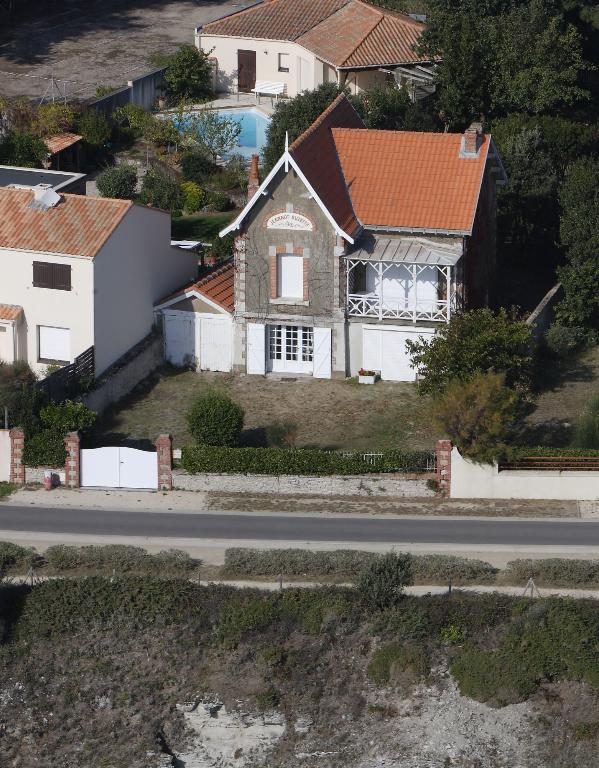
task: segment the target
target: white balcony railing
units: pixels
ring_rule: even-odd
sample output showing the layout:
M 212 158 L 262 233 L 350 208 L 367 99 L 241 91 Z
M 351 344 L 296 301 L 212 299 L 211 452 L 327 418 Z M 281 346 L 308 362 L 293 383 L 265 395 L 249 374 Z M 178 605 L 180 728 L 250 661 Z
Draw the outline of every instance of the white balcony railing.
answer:
M 451 308 L 449 300 L 427 301 L 419 301 L 415 304 L 397 301 L 382 300 L 376 293 L 357 293 L 347 295 L 347 310 L 350 315 L 366 317 L 375 317 L 379 319 L 402 319 L 414 322 L 421 320 L 448 322 L 450 318 Z

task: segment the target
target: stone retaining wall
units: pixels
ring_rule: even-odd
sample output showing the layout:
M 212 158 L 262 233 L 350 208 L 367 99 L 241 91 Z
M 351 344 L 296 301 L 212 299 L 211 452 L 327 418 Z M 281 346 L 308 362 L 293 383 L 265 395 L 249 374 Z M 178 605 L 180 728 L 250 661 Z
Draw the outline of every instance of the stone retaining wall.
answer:
M 409 497 L 434 497 L 435 491 L 427 487 L 427 479 L 434 479 L 434 474 L 418 475 L 409 474 L 345 476 L 306 476 L 284 475 L 280 476 L 231 474 L 190 474 L 181 470 L 174 470 L 172 474 L 173 489 L 200 491 L 239 493 L 258 493 L 292 495 Z

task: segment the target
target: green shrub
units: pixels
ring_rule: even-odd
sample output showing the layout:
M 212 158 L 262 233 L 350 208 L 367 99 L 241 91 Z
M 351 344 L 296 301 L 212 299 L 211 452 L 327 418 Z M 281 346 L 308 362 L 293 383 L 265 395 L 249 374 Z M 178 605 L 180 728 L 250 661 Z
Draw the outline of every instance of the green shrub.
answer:
M 208 204 L 214 211 L 223 212 L 228 210 L 232 207 L 229 199 L 228 195 L 223 192 L 213 191 L 208 196 Z
M 591 449 L 595 450 L 599 449 L 599 396 L 595 396 L 590 401 L 585 408 L 577 421 L 572 442 L 575 447 L 583 449 Z
M 295 422 L 285 422 L 277 421 L 266 427 L 266 437 L 268 446 L 273 447 L 293 447 L 297 436 L 298 426 Z
M 166 61 L 167 66 L 165 76 L 169 95 L 179 99 L 190 99 L 203 100 L 211 95 L 212 71 L 212 66 L 209 60 L 209 54 L 191 45 L 181 45 L 174 54 L 170 55 Z
M 9 571 L 18 571 L 25 572 L 33 565 L 37 558 L 37 555 L 34 549 L 20 546 L 13 543 L 0 541 L 0 579 Z
M 137 172 L 134 166 L 127 165 L 118 165 L 107 169 L 99 175 L 96 182 L 100 194 L 104 197 L 122 199 L 130 199 L 134 197 L 137 181 Z
M 181 159 L 181 167 L 184 179 L 188 181 L 194 182 L 199 185 L 205 184 L 207 177 L 211 176 L 215 170 L 215 166 L 212 160 L 206 153 L 199 150 L 192 150 L 184 153 Z
M 102 154 L 107 150 L 111 137 L 111 127 L 104 113 L 96 109 L 86 109 L 77 117 L 76 128 L 77 132 L 82 135 L 84 143 L 93 154 Z
M 373 461 L 364 459 L 360 454 L 347 454 L 311 449 L 247 448 L 209 448 L 201 445 L 193 447 L 183 447 L 182 452 L 181 466 L 190 473 L 212 472 L 217 473 L 229 473 L 313 475 L 342 475 L 407 472 L 422 473 L 430 471 L 433 454 L 428 451 L 387 451 Z
M 26 466 L 34 467 L 45 466 L 53 468 L 64 467 L 66 458 L 66 450 L 64 442 L 64 434 L 48 429 L 44 429 L 29 437 L 25 442 L 23 454 L 23 460 Z
M 484 561 L 449 555 L 431 554 L 429 555 L 412 555 L 412 569 L 415 583 L 446 584 L 450 579 L 454 585 L 473 583 L 481 584 L 494 582 L 499 569 Z
M 405 587 L 413 584 L 412 557 L 408 554 L 402 554 L 389 553 L 377 557 L 359 574 L 356 585 L 362 604 L 371 610 L 382 610 L 395 605 L 402 596 Z
M 64 440 L 65 435 L 71 431 L 78 431 L 83 434 L 93 426 L 97 417 L 96 413 L 81 403 L 66 400 L 59 404 L 52 403 L 40 409 L 39 416 L 43 429 L 26 440 L 23 454 L 25 465 L 30 466 L 44 466 L 57 467 L 64 466 L 66 455 Z
M 114 571 L 119 574 L 133 572 L 155 574 L 184 575 L 195 567 L 195 561 L 186 553 L 179 550 L 162 551 L 156 554 L 150 554 L 142 548 L 126 545 L 85 546 L 81 547 L 65 545 L 57 545 L 46 549 L 45 557 L 51 567 L 59 572 L 77 569 L 85 569 L 98 572 L 112 573 Z
M 140 201 L 145 204 L 159 208 L 163 210 L 173 212 L 181 209 L 183 205 L 183 195 L 180 184 L 176 180 L 166 173 L 157 168 L 149 168 L 143 179 L 140 195 Z
M 419 677 L 426 677 L 430 671 L 430 661 L 428 653 L 424 647 L 398 642 L 394 642 L 381 647 L 375 653 L 368 666 L 368 676 L 376 685 L 384 685 L 389 683 L 395 673 L 408 671 Z
M 222 237 L 215 237 L 212 241 L 210 252 L 220 260 L 224 260 L 230 258 L 233 253 L 234 242 L 235 238 L 234 234 L 230 233 Z
M 599 585 L 599 561 L 595 560 L 569 559 L 563 558 L 551 558 L 547 559 L 537 560 L 520 559 L 508 562 L 506 569 L 501 574 L 501 580 L 506 583 L 519 584 L 525 584 L 531 574 L 538 583 L 554 586 L 561 586 L 582 587 Z
M 225 394 L 215 390 L 209 390 L 197 399 L 187 416 L 188 427 L 191 435 L 200 445 L 209 446 L 220 446 L 231 447 L 237 444 L 243 427 L 244 417 L 244 410 Z
M 197 183 L 189 181 L 181 183 L 181 188 L 184 196 L 183 207 L 186 213 L 190 214 L 198 210 L 205 204 L 206 198 L 206 193 Z
M 270 685 L 267 689 L 256 694 L 256 704 L 260 710 L 267 711 L 276 708 L 280 702 L 280 695 L 277 689 Z
M 577 351 L 584 346 L 587 340 L 587 333 L 584 328 L 577 326 L 570 327 L 557 323 L 552 323 L 545 335 L 545 343 L 550 352 L 557 357 L 566 357 Z
M 466 634 L 464 628 L 457 624 L 451 624 L 440 629 L 440 638 L 442 642 L 448 645 L 456 645 L 461 643 L 465 640 Z

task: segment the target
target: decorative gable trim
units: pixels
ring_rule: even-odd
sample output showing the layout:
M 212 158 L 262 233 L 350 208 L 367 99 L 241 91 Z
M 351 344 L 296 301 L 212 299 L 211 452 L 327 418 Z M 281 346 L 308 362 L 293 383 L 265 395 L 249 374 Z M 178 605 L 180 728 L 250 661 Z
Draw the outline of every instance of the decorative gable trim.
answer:
M 242 210 L 236 219 L 224 229 L 219 232 L 219 237 L 223 237 L 233 231 L 240 229 L 241 225 L 248 214 L 262 196 L 267 194 L 268 187 L 280 169 L 285 165 L 285 172 L 288 172 L 290 166 L 293 168 L 311 196 L 315 201 L 331 224 L 336 233 L 349 243 L 353 244 L 354 240 L 349 234 L 342 230 L 311 185 L 286 147 L 285 151 L 281 157 L 264 180 L 257 191 Z

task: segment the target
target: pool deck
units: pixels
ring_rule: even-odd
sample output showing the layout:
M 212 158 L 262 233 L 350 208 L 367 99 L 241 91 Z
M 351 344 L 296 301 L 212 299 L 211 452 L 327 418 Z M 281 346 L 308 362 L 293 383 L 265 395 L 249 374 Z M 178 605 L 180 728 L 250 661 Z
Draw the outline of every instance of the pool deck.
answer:
M 238 93 L 240 94 L 223 94 L 214 100 L 203 104 L 193 105 L 194 109 L 208 108 L 223 109 L 255 108 L 260 111 L 266 116 L 270 117 L 273 113 L 276 100 L 266 96 L 261 96 L 258 103 L 254 94 Z

